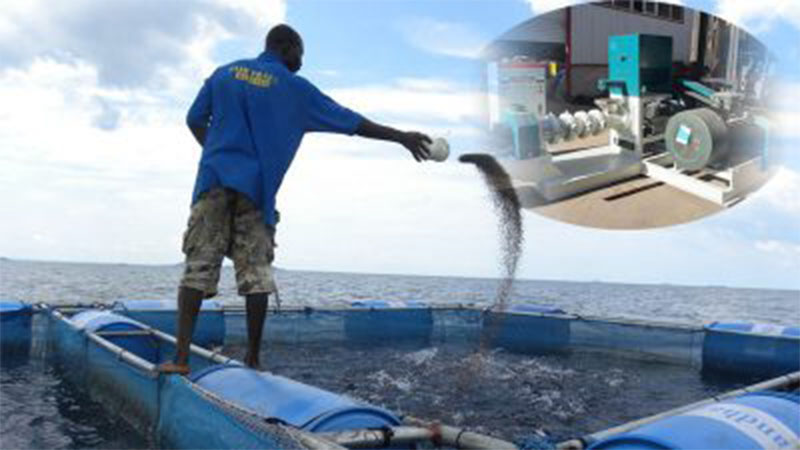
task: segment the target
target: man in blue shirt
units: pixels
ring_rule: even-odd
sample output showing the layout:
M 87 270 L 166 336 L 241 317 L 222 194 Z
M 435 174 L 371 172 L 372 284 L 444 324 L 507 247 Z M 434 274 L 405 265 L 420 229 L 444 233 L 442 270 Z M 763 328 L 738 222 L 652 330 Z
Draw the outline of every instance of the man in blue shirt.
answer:
M 396 142 L 405 147 L 418 162 L 429 157 L 426 145 L 431 139 L 422 133 L 401 131 L 375 123 L 338 104 L 305 79 L 296 75 L 302 65 L 303 43 L 299 34 L 288 25 L 278 25 L 268 32 L 265 51 L 257 58 L 236 61 L 218 68 L 205 82 L 187 115 L 187 123 L 193 135 L 203 148 L 193 195 L 191 212 L 183 242 L 183 251 L 186 255 L 185 268 L 178 295 L 177 348 L 174 362 L 161 364 L 159 370 L 169 373 L 188 373 L 189 346 L 202 300 L 215 295 L 222 261 L 226 255 L 234 261 L 238 292 L 246 298 L 248 346 L 245 362 L 249 367 L 258 368 L 261 337 L 269 294 L 275 291 L 271 265 L 274 255 L 274 236 L 278 215 L 275 209 L 275 197 L 305 133 L 315 131 L 340 133 Z

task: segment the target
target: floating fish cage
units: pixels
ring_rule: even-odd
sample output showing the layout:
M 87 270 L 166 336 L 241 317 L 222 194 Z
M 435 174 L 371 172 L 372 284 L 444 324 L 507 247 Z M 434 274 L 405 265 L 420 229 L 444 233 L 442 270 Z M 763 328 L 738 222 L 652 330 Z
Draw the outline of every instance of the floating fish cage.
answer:
M 299 308 L 268 315 L 265 331 L 265 345 L 288 348 L 295 355 L 307 348 L 319 348 L 326 352 L 358 352 L 359 357 L 383 355 L 386 349 L 418 353 L 431 348 L 461 348 L 476 353 L 519 355 L 523 358 L 556 358 L 568 362 L 587 354 L 602 361 L 632 360 L 656 367 L 651 373 L 679 371 L 699 380 L 726 380 L 717 385 L 730 387 L 664 410 L 647 410 L 648 396 L 634 399 L 642 415 L 618 422 L 604 422 L 613 411 L 583 411 L 585 416 L 596 416 L 604 427 L 547 437 L 531 422 L 529 432 L 509 436 L 485 427 L 443 422 L 432 406 L 423 417 L 289 377 L 248 369 L 230 355 L 229 349 L 243 347 L 246 337 L 245 311 L 208 301 L 200 313 L 190 359 L 190 376 L 158 374 L 155 366 L 174 357 L 175 301 L 123 301 L 104 308 L 35 306 L 10 302 L 2 303 L 3 349 L 20 348 L 20 341 L 31 340 L 31 316 L 45 323 L 41 327 L 55 359 L 71 382 L 86 388 L 92 397 L 164 448 L 429 448 L 560 448 L 564 449 L 695 448 L 796 448 L 800 443 L 800 328 L 748 323 L 715 323 L 699 327 L 641 321 L 581 317 L 551 306 L 516 304 L 502 310 L 455 305 L 437 306 L 419 302 L 392 302 L 376 300 L 354 302 L 349 307 L 326 309 Z M 508 403 L 480 404 L 501 414 Z M 443 382 L 457 385 L 456 378 L 471 375 L 463 369 Z M 425 402 L 425 391 L 402 391 Z M 668 388 L 677 394 L 686 387 L 676 383 Z M 375 364 L 402 364 L 381 358 Z M 438 407 L 441 412 L 454 407 L 447 404 Z M 527 405 L 532 415 L 537 405 Z

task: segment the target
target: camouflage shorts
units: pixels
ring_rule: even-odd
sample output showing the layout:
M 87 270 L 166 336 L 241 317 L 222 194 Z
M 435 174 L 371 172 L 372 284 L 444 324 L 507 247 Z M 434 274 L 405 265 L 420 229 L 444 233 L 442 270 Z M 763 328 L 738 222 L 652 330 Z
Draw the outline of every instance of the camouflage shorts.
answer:
M 183 251 L 186 256 L 184 273 L 180 286 L 196 289 L 204 292 L 207 298 L 216 295 L 222 262 L 225 256 L 231 259 L 234 265 L 239 295 L 275 292 L 275 286 L 271 265 L 274 258 L 274 229 L 263 222 L 261 213 L 246 196 L 231 189 L 217 188 L 204 193 L 192 207 L 187 227 L 183 239 Z

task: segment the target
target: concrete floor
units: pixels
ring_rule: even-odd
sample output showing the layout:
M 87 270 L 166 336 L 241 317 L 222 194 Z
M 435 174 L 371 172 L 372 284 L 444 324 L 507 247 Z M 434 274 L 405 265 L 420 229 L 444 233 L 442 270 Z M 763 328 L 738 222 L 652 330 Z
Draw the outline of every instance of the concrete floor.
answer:
M 641 176 L 548 204 L 532 187 L 520 187 L 517 191 L 524 208 L 542 215 L 567 223 L 589 227 L 611 229 L 643 229 L 669 226 L 694 221 L 725 209 L 720 206 L 651 179 Z
M 642 176 L 621 181 L 604 187 L 552 202 L 548 202 L 530 185 L 526 186 L 526 174 L 532 173 L 533 163 L 529 160 L 519 160 L 504 159 L 502 163 L 517 187 L 517 192 L 524 208 L 542 215 L 567 223 L 590 227 L 612 229 L 643 229 L 669 226 L 694 221 L 725 209 L 720 206 L 675 188 Z M 608 132 L 587 139 L 577 140 L 552 146 L 548 150 L 555 155 L 608 144 Z

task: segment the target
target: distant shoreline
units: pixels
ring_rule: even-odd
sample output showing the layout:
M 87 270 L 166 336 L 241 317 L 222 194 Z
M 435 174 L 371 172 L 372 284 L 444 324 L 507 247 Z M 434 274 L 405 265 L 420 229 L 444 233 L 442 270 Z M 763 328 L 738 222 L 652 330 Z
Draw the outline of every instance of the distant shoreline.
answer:
M 681 284 L 665 282 L 632 282 L 589 280 L 540 279 L 518 278 L 514 281 L 527 282 L 570 283 L 592 285 L 619 285 L 686 288 L 712 289 L 753 290 L 770 291 L 797 292 L 800 296 L 800 288 L 768 287 L 710 285 L 701 285 Z M 399 276 L 431 278 L 477 280 L 501 280 L 497 277 L 454 275 L 442 275 L 370 272 L 354 272 L 330 270 L 306 269 L 298 269 L 279 267 L 275 266 L 276 271 L 308 273 L 378 276 Z M 137 267 L 162 267 L 166 268 L 183 266 L 183 262 L 154 264 L 115 262 L 88 262 L 74 261 L 19 259 L 0 256 L 0 262 L 50 264 L 83 265 Z M 233 267 L 226 262 L 225 267 Z

